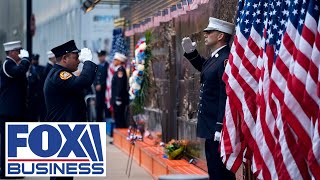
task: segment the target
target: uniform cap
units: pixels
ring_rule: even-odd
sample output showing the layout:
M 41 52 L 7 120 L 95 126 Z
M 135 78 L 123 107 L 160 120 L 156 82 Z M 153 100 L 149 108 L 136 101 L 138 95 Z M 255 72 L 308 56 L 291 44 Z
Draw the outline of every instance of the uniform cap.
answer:
M 98 56 L 105 56 L 106 55 L 106 51 L 102 50 L 101 50 L 97 52 Z
M 38 62 L 39 58 L 39 54 L 32 54 L 32 58 L 33 60 L 37 60 Z
M 52 58 L 56 56 L 51 52 L 53 51 L 47 51 L 47 54 L 48 58 Z
M 113 59 L 116 59 L 121 61 L 122 62 L 126 62 L 127 58 L 126 56 L 120 53 L 116 52 Z
M 210 17 L 209 19 L 209 23 L 207 27 L 202 31 L 206 32 L 215 30 L 218 31 L 226 33 L 232 35 L 234 31 L 235 26 L 233 26 L 235 25 L 226 21 L 221 20 L 216 18 Z
M 22 48 L 21 43 L 21 41 L 10 41 L 12 42 L 7 42 L 3 44 L 4 48 L 5 51 L 18 50 L 20 50 Z
M 74 40 L 71 40 L 67 42 L 52 49 L 51 48 L 52 53 L 56 56 L 54 57 L 60 57 L 66 54 L 71 53 L 79 53 L 80 51 L 76 46 Z

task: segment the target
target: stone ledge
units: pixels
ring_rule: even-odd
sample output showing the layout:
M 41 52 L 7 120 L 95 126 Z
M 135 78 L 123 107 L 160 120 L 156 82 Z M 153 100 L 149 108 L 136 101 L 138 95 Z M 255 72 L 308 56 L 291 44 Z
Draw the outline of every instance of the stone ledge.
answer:
M 163 147 L 155 146 L 153 142 L 149 142 L 150 140 L 146 142 L 138 141 L 135 143 L 133 156 L 134 160 L 150 174 L 152 175 L 154 179 L 158 179 L 158 177 L 162 175 L 175 174 L 191 174 L 204 175 L 208 175 L 206 172 L 184 160 L 170 160 L 166 158 L 163 158 L 164 153 L 163 152 Z M 114 145 L 129 155 L 130 147 L 132 144 L 126 139 L 127 135 L 127 129 L 114 129 L 113 135 L 114 139 Z

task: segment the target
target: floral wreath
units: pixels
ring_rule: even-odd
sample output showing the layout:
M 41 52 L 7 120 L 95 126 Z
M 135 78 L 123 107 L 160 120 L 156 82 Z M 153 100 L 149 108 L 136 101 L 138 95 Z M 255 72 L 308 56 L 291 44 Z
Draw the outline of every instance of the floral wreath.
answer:
M 131 63 L 132 65 L 132 71 L 133 69 L 132 75 L 129 79 L 129 81 L 130 91 L 129 89 L 130 100 L 134 100 L 139 95 L 143 81 L 143 76 L 145 68 L 145 51 L 147 46 L 145 40 L 146 42 L 145 38 L 141 38 L 138 42 L 136 46 L 135 53 L 135 57 L 132 61 Z

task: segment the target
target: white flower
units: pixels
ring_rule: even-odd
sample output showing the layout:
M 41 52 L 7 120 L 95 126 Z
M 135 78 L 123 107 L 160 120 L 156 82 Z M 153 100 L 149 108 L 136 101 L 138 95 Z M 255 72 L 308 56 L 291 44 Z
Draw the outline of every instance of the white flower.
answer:
M 144 51 L 147 47 L 146 43 L 145 42 L 141 44 L 138 49 L 140 49 Z
M 129 95 L 132 96 L 133 95 L 132 88 L 130 88 L 129 91 Z
M 131 100 L 135 99 L 136 96 L 132 94 L 130 97 Z
M 139 84 L 135 82 L 135 83 L 132 84 L 132 88 L 136 90 L 140 90 L 141 89 L 141 85 L 139 85 Z
M 133 77 L 137 77 L 138 75 L 138 71 L 136 69 L 132 74 Z
M 139 63 L 136 67 L 136 69 L 140 71 L 144 71 L 145 68 L 144 65 L 140 64 Z
M 138 47 L 135 51 L 135 57 L 137 57 L 140 52 L 140 49 Z
M 133 82 L 133 77 L 132 75 L 129 79 L 129 84 L 131 85 Z

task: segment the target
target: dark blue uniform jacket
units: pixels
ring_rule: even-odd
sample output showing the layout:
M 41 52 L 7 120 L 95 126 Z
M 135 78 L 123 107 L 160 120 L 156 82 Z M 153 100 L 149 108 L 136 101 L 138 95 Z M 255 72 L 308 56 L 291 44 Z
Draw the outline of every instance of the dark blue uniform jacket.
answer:
M 200 83 L 201 83 L 200 90 L 198 113 L 197 132 L 197 136 L 201 138 L 212 139 L 216 131 L 220 132 L 222 128 L 222 124 L 225 110 L 226 96 L 225 84 L 222 79 L 223 74 L 225 69 L 225 64 L 229 56 L 230 48 L 226 46 L 217 52 L 215 56 L 211 57 L 207 60 L 200 55 L 196 49 L 193 53 L 185 54 L 184 55 L 201 74 Z
M 0 70 L 0 117 L 6 117 L 17 118 L 17 121 L 24 121 L 24 119 L 20 119 L 25 117 L 26 105 L 27 82 L 26 73 L 28 71 L 30 63 L 27 58 L 23 58 L 18 65 L 12 58 L 7 57 L 3 63 L 2 67 Z
M 121 65 L 115 73 L 112 80 L 112 89 L 111 94 L 112 92 L 111 103 L 111 104 L 115 105 L 116 101 L 120 101 L 121 103 L 121 105 L 128 105 L 129 101 L 128 84 L 126 72 L 124 67 L 122 66 Z
M 45 99 L 47 111 L 46 121 L 75 122 L 82 122 L 86 121 L 86 106 L 83 92 L 86 88 L 90 87 L 94 80 L 96 72 L 97 66 L 93 62 L 87 61 L 84 64 L 83 69 L 81 73 L 78 77 L 72 74 L 72 72 L 65 68 L 57 64 L 54 65 L 52 69 L 49 73 L 46 79 L 44 89 Z
M 108 70 L 109 64 L 110 63 L 106 62 L 102 64 L 100 64 L 98 65 L 98 69 L 96 75 L 94 83 L 95 87 L 97 85 L 101 85 L 101 90 L 96 92 L 96 105 L 99 106 L 103 106 L 105 105 L 105 101 L 106 85 L 107 74 Z

